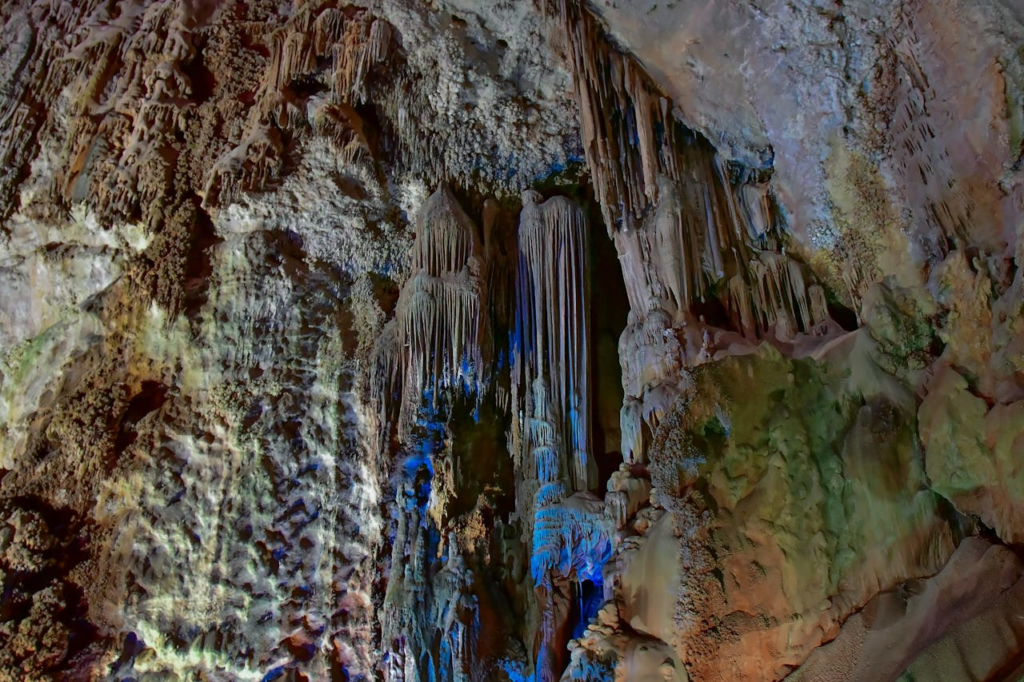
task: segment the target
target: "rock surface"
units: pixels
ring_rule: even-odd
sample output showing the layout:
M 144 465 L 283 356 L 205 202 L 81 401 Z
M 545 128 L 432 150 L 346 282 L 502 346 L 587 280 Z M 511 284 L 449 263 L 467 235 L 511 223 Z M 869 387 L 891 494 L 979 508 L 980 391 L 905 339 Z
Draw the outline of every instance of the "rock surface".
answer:
M 1024 11 L 1016 1 L 868 0 L 500 0 L 89 1 L 15 0 L 0 12 L 0 679 L 773 680 L 1014 680 L 1023 663 L 1024 533 Z

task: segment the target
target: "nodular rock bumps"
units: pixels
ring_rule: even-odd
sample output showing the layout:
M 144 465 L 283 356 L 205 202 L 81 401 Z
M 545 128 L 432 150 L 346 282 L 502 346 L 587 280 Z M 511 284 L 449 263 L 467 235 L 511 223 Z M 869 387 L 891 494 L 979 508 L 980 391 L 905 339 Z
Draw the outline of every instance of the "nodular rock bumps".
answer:
M 1024 15 L 1017 1 L 738 0 L 728 3 L 583 0 L 285 0 L 12 0 L 0 15 L 0 680 L 731 681 L 1016 680 L 1024 676 L 1024 75 Z

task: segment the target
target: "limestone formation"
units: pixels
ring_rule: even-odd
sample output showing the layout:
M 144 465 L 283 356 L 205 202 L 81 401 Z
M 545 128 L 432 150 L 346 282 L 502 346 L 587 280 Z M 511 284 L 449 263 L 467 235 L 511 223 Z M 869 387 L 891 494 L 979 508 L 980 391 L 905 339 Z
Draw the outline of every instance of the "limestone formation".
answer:
M 737 0 L 733 2 L 574 0 L 223 0 L 11 0 L 0 12 L 0 680 L 103 679 L 506 681 L 1018 680 L 1024 673 L 1024 563 L 1024 14 L 1017 0 Z

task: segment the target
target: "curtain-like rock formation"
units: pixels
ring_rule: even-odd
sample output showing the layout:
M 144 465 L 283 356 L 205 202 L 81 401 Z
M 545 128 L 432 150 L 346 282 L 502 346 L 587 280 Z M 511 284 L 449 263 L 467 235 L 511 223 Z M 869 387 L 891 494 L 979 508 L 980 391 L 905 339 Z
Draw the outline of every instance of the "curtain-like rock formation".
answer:
M 590 302 L 588 227 L 584 212 L 565 198 L 555 197 L 542 203 L 537 191 L 524 191 L 518 234 L 520 264 L 516 284 L 516 321 L 512 342 L 513 439 L 509 446 L 518 453 L 524 492 L 517 495 L 517 505 L 531 547 L 530 568 L 541 610 L 538 638 L 537 679 L 554 680 L 564 657 L 571 582 L 601 581 L 601 570 L 611 551 L 601 501 L 589 494 L 596 484 L 597 469 L 591 444 L 591 389 L 589 384 Z M 532 500 L 525 496 L 531 488 L 537 490 Z
M 518 233 L 520 260 L 516 289 L 516 323 L 512 350 L 512 391 L 523 403 L 522 414 L 547 421 L 552 431 L 545 440 L 555 446 L 559 459 L 545 464 L 544 476 L 552 481 L 564 478 L 571 491 L 587 490 L 594 486 L 595 468 L 590 448 L 589 371 L 589 301 L 587 227 L 583 211 L 563 198 L 557 197 L 540 204 L 540 194 L 531 190 L 524 193 Z M 533 451 L 535 430 L 532 425 L 521 443 L 526 452 Z M 542 480 L 542 471 L 538 462 L 537 477 Z
M 619 253 L 631 308 L 630 324 L 619 343 L 626 400 L 622 413 L 623 451 L 628 459 L 642 454 L 642 430 L 656 427 L 658 416 L 677 394 L 680 368 L 711 360 L 717 348 L 740 342 L 734 335 L 750 340 L 767 336 L 784 343 L 793 343 L 799 334 L 822 334 L 830 328 L 823 288 L 807 280 L 803 267 L 786 254 L 779 210 L 770 191 L 766 172 L 726 163 L 706 140 L 682 128 L 672 112 L 672 102 L 660 95 L 635 60 L 614 50 L 602 37 L 596 19 L 572 0 L 563 0 L 558 6 L 571 45 L 577 95 L 581 106 L 583 143 L 605 219 Z M 725 317 L 712 323 L 700 311 Z

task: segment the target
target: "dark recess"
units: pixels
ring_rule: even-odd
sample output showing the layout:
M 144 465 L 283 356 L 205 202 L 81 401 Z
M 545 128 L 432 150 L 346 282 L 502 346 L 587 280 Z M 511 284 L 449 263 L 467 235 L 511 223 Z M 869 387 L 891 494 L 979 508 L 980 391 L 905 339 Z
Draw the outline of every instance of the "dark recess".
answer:
M 121 419 L 114 450 L 114 464 L 119 459 L 126 449 L 134 443 L 138 436 L 136 425 L 147 415 L 158 409 L 166 402 L 168 388 L 157 381 L 144 381 L 140 391 L 129 400 L 127 407 Z

